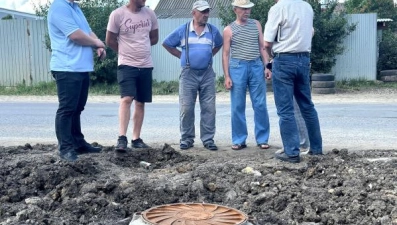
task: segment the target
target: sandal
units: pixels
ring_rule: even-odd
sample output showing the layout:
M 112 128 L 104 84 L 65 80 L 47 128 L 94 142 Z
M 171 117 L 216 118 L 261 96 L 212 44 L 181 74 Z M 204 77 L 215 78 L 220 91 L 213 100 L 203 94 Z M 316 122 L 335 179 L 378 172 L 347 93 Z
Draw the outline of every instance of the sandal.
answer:
M 181 142 L 180 145 L 180 149 L 182 150 L 186 150 L 193 147 L 193 143 L 187 142 Z
M 257 145 L 260 149 L 269 149 L 270 147 L 271 146 L 266 143 L 262 143 Z
M 231 146 L 232 150 L 240 150 L 245 148 L 248 146 L 245 144 L 234 144 Z
M 205 144 L 204 143 L 204 147 L 209 150 L 214 151 L 218 150 L 218 147 L 214 144 L 216 143 L 210 142 Z

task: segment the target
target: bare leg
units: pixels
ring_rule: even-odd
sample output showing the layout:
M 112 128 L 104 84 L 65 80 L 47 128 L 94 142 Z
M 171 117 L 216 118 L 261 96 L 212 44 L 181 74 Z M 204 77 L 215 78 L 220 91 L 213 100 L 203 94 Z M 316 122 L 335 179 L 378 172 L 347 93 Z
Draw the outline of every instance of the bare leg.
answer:
M 119 135 L 122 136 L 126 136 L 126 134 L 130 118 L 131 105 L 133 100 L 133 97 L 126 96 L 126 97 L 121 98 L 120 102 L 119 111 Z
M 140 135 L 143 122 L 144 119 L 145 103 L 135 101 L 135 107 L 133 117 L 133 129 L 132 140 L 136 140 L 136 139 L 140 138 Z

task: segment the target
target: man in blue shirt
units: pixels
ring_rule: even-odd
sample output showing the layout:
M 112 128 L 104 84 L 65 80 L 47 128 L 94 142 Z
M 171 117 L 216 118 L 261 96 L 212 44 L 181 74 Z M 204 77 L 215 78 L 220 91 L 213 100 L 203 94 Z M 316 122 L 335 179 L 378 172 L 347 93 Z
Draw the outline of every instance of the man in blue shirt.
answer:
M 179 93 L 180 115 L 180 129 L 181 135 L 180 144 L 180 148 L 184 150 L 193 147 L 195 135 L 195 128 L 194 124 L 195 120 L 194 110 L 197 96 L 199 93 L 199 99 L 201 112 L 200 129 L 200 136 L 205 148 L 213 151 L 218 149 L 214 142 L 216 108 L 215 104 L 216 94 L 215 80 L 216 76 L 212 67 L 213 56 L 219 51 L 222 46 L 223 41 L 220 33 L 216 27 L 207 23 L 211 7 L 209 5 L 207 1 L 200 0 L 195 2 L 192 9 L 193 20 L 192 21 L 182 25 L 175 30 L 164 40 L 163 47 L 175 57 L 180 58 L 182 69 L 180 77 Z M 176 48 L 181 46 L 181 50 Z
M 81 131 L 80 115 L 84 108 L 88 98 L 89 80 L 89 72 L 93 72 L 93 47 L 102 60 L 106 55 L 104 43 L 93 33 L 85 17 L 78 4 L 71 0 L 54 0 L 49 9 L 47 18 L 48 24 L 48 29 L 51 42 L 51 57 L 50 66 L 52 74 L 56 81 L 59 105 L 56 115 L 55 124 L 56 134 L 58 141 L 58 147 L 61 159 L 68 161 L 73 161 L 77 160 L 79 154 L 101 152 L 100 148 L 92 146 L 85 141 L 84 136 Z

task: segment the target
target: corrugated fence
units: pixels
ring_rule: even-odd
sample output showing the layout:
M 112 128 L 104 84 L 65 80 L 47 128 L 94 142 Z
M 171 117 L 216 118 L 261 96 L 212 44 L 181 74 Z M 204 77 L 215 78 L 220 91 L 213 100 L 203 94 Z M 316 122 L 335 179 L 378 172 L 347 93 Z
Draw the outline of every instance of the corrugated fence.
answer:
M 13 86 L 24 83 L 30 85 L 53 80 L 49 69 L 50 53 L 45 46 L 45 37 L 47 30 L 46 21 L 14 20 L 2 20 L 0 24 L 0 86 Z M 354 14 L 349 17 L 349 21 L 357 24 L 356 30 L 346 39 L 344 43 L 346 50 L 344 54 L 337 57 L 337 64 L 332 70 L 335 75 L 336 80 L 363 78 L 369 80 L 376 80 L 376 14 Z M 170 54 L 160 45 L 167 35 L 180 25 L 189 21 L 189 19 L 179 18 L 181 19 L 160 19 L 159 22 L 160 31 L 158 44 L 152 48 L 152 54 L 155 67 L 154 66 L 153 77 L 158 81 L 171 81 L 178 80 L 180 72 L 180 63 L 178 59 Z M 214 58 L 214 62 L 213 66 L 217 76 L 223 76 L 221 57 L 221 50 Z M 223 29 L 220 19 L 210 18 L 209 22 L 217 27 L 222 34 Z
M 45 36 L 47 29 L 46 23 L 43 21 L 22 20 L 18 19 L 16 20 L 4 20 L 0 21 L 0 86 L 14 86 L 20 84 L 32 85 L 42 81 L 46 82 L 51 80 L 49 69 L 50 52 L 45 48 Z

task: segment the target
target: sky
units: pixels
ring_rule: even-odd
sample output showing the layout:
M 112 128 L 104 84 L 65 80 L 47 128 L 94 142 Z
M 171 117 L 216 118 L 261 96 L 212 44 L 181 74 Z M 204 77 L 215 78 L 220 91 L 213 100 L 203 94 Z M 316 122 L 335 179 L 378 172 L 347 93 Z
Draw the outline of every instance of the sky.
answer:
M 35 13 L 34 9 L 34 5 L 43 4 L 44 4 L 48 1 L 53 1 L 51 0 L 0 0 L 0 8 L 4 8 L 24 12 L 31 13 Z M 150 6 L 150 8 L 154 9 L 159 1 L 160 0 L 146 0 L 146 5 Z

